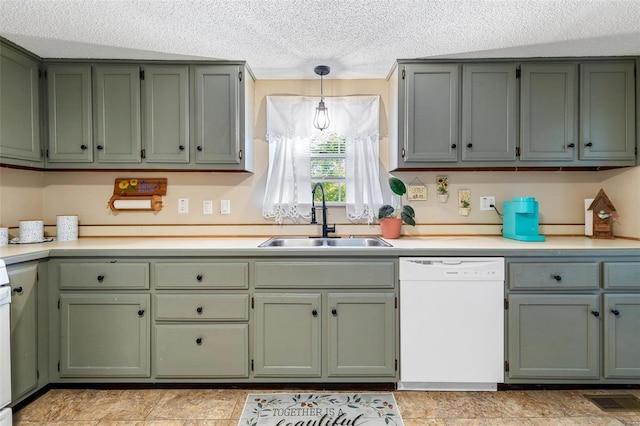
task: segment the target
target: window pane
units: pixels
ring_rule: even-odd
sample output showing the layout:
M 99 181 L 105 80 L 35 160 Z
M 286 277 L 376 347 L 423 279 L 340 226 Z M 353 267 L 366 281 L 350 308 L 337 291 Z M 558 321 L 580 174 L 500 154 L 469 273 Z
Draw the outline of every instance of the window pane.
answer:
M 344 158 L 311 158 L 311 174 L 312 178 L 345 178 L 345 159 Z
M 332 202 L 343 202 L 347 199 L 345 198 L 346 192 L 346 183 L 338 181 L 339 182 L 321 181 L 325 191 L 325 200 L 327 203 Z M 318 189 L 315 194 L 314 199 L 316 203 L 322 201 L 322 191 Z M 315 183 L 315 181 L 312 185 L 312 190 Z
M 345 149 L 345 138 L 334 133 L 330 134 L 320 134 L 314 136 L 311 142 L 311 154 L 340 154 L 344 155 Z

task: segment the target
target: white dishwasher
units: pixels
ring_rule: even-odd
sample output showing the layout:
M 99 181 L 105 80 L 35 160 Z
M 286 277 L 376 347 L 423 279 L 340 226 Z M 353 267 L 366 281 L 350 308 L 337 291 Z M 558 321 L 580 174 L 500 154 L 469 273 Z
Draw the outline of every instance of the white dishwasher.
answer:
M 399 390 L 497 390 L 497 383 L 504 383 L 504 258 L 467 257 L 461 258 L 440 257 L 434 258 L 400 257 L 399 271 L 400 283 L 400 375 Z

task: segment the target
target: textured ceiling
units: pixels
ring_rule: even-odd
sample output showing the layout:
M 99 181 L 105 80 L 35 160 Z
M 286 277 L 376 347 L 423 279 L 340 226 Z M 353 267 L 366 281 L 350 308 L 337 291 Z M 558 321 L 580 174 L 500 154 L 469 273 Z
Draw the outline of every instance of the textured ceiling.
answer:
M 397 58 L 479 58 L 640 55 L 640 0 L 307 0 L 211 0 L 207 1 L 107 0 L 0 0 L 0 35 L 44 58 L 207 59 L 246 60 L 258 79 L 274 79 L 317 78 L 313 72 L 314 65 L 325 64 L 331 67 L 329 78 L 385 78 Z

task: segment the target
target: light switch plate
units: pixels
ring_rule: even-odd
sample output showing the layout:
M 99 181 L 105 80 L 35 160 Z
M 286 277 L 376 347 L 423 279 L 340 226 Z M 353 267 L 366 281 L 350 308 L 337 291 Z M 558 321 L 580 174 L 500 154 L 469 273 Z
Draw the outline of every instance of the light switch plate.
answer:
M 188 198 L 181 198 L 179 199 L 178 200 L 178 213 L 181 214 L 187 214 L 188 212 Z
M 227 215 L 231 213 L 230 208 L 230 200 L 221 200 L 220 203 L 220 213 L 224 215 Z
M 212 215 L 213 213 L 213 201 L 211 200 L 203 200 L 203 214 L 206 215 Z

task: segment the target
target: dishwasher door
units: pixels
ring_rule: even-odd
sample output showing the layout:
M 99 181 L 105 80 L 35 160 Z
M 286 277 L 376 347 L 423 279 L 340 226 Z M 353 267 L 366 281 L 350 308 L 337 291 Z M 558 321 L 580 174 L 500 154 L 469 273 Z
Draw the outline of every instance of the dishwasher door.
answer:
M 400 378 L 399 389 L 416 390 L 497 390 L 497 383 L 504 383 L 504 258 L 400 258 Z

